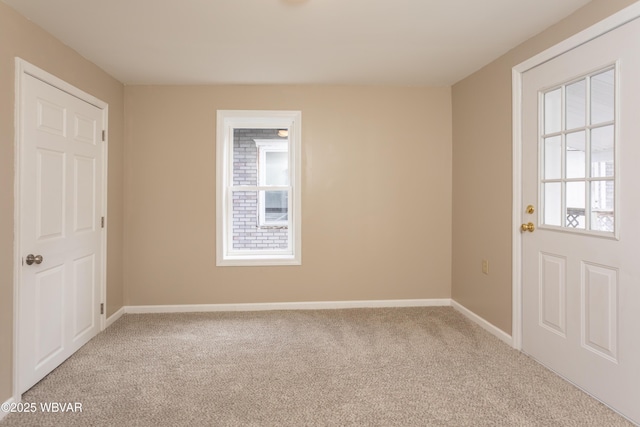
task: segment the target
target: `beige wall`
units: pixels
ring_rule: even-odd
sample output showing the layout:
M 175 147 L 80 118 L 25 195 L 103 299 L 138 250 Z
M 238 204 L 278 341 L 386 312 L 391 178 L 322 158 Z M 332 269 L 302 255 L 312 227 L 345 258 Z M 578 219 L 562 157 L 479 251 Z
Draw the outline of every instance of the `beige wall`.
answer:
M 5 5 L 0 2 L 0 402 L 6 401 L 12 394 L 13 277 L 13 240 L 14 224 L 13 220 L 14 151 L 14 57 L 18 56 L 74 85 L 108 103 L 110 108 L 109 127 L 109 190 L 108 194 L 109 210 L 107 312 L 112 313 L 123 304 L 122 244 L 123 216 L 123 163 L 124 89 L 123 85 Z
M 451 172 L 451 101 L 449 88 L 415 88 L 276 86 L 130 87 L 125 88 L 126 122 L 125 202 L 126 208 L 125 250 L 126 303 L 134 305 L 158 304 L 235 303 L 437 298 L 450 298 Z M 302 207 L 303 266 L 267 267 L 215 267 L 215 138 L 217 109 L 282 109 L 302 111 Z
M 524 43 L 472 75 L 454 85 L 452 89 L 453 105 L 453 246 L 452 295 L 455 300 L 506 332 L 511 333 L 512 263 L 512 234 L 520 224 L 512 224 L 512 173 L 511 68 L 521 62 L 636 1 L 629 0 L 594 0 L 574 14 Z M 482 258 L 490 261 L 490 275 L 483 275 L 481 271 Z

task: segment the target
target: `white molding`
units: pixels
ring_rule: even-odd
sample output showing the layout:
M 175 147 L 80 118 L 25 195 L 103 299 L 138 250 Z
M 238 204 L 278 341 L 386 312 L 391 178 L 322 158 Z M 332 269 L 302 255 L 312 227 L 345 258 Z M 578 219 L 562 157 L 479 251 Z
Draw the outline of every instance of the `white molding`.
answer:
M 161 313 L 217 312 L 248 311 L 296 310 L 315 310 L 361 308 L 382 308 L 405 307 L 426 307 L 447 306 L 451 305 L 451 299 L 407 299 L 405 300 L 376 300 L 342 301 L 300 302 L 266 303 L 215 304 L 168 305 L 153 305 L 131 306 L 123 307 L 126 314 Z
M 512 72 L 512 99 L 513 141 L 512 147 L 513 159 L 513 179 L 512 250 L 512 321 L 513 329 L 512 333 L 513 347 L 520 351 L 522 347 L 522 258 L 521 237 L 517 227 L 522 222 L 522 194 L 521 158 L 522 146 L 521 134 L 522 118 L 522 74 L 527 71 L 621 26 L 635 19 L 640 17 L 640 2 L 636 2 L 586 29 L 513 67 Z
M 13 332 L 12 401 L 21 402 L 21 394 L 19 388 L 19 329 L 20 307 L 21 259 L 22 248 L 20 247 L 21 239 L 21 216 L 20 212 L 21 200 L 21 160 L 20 156 L 22 135 L 21 127 L 22 109 L 22 88 L 25 75 L 29 75 L 90 104 L 102 110 L 105 130 L 108 129 L 108 104 L 101 100 L 34 65 L 16 56 L 15 61 L 14 138 L 14 215 L 13 306 Z M 101 245 L 103 250 L 102 257 L 103 271 L 101 276 L 99 293 L 103 301 L 106 301 L 106 273 L 107 263 L 106 240 L 106 224 L 103 232 Z M 107 174 L 108 154 L 108 131 L 105 140 L 103 156 L 103 212 L 106 217 L 106 203 L 108 191 L 108 178 Z M 105 322 L 105 316 L 101 315 L 99 320 L 101 331 Z
M 522 161 L 522 145 L 521 141 L 522 121 L 521 113 L 522 103 L 522 73 L 513 68 L 512 73 L 512 95 L 513 147 L 512 151 L 513 187 L 512 228 L 512 279 L 512 335 L 513 347 L 518 350 L 522 350 L 522 291 L 521 287 L 522 273 L 522 237 L 520 231 L 515 231 L 522 220 L 522 173 L 521 169 Z
M 13 287 L 13 350 L 12 373 L 12 402 L 20 401 L 21 396 L 19 390 L 19 353 L 18 349 L 19 345 L 19 300 L 21 277 L 21 251 L 20 242 L 21 236 L 20 205 L 19 194 L 21 194 L 21 183 L 20 176 L 21 172 L 20 141 L 22 140 L 21 123 L 21 109 L 23 68 L 24 64 L 22 60 L 16 57 L 15 64 L 15 69 L 14 130 L 14 222 Z
M 105 104 L 102 115 L 103 121 L 103 129 L 105 136 L 102 146 L 103 146 L 103 184 L 102 207 L 102 216 L 105 220 L 102 230 L 102 269 L 101 278 L 102 284 L 100 292 L 100 302 L 104 304 L 105 310 L 100 316 L 100 331 L 102 331 L 107 327 L 106 316 L 107 294 L 107 270 L 108 266 L 107 262 L 109 217 L 108 216 L 108 170 L 109 136 L 110 136 L 108 119 L 109 117 L 109 105 Z
M 591 26 L 584 30 L 562 41 L 540 53 L 516 65 L 513 69 L 519 73 L 523 73 L 566 52 L 575 48 L 619 27 L 639 17 L 640 17 L 640 3 L 636 2 Z
M 107 103 L 80 89 L 74 86 L 36 66 L 16 56 L 16 70 L 21 73 L 25 73 L 34 77 L 69 94 L 95 106 L 100 109 L 104 110 L 108 105 Z
M 122 307 L 106 319 L 105 325 L 103 329 L 105 329 L 109 327 L 121 317 L 125 314 L 125 307 Z
M 452 300 L 451 305 L 453 308 L 478 325 L 482 328 L 490 333 L 511 347 L 513 347 L 513 340 L 512 336 L 503 331 L 497 327 L 476 314 L 454 300 Z
M 8 404 L 9 406 L 11 405 L 17 401 L 13 398 L 15 397 L 12 397 L 10 398 L 2 404 L 2 408 L 6 407 Z M 11 412 L 6 412 L 1 409 L 0 410 L 0 421 L 10 413 Z

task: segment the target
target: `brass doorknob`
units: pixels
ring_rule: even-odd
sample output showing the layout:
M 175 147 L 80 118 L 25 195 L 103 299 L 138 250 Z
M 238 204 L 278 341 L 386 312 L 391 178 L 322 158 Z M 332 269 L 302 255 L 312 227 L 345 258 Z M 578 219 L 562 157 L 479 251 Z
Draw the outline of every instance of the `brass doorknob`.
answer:
M 521 232 L 533 232 L 535 229 L 534 223 L 530 222 L 529 223 L 521 225 Z

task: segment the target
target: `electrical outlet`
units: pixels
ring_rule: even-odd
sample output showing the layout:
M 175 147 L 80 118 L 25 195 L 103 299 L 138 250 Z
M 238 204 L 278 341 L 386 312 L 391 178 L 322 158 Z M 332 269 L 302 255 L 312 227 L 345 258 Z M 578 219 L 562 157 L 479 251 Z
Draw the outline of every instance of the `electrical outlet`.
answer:
M 482 273 L 486 275 L 490 274 L 489 273 L 489 261 L 487 260 L 482 260 Z

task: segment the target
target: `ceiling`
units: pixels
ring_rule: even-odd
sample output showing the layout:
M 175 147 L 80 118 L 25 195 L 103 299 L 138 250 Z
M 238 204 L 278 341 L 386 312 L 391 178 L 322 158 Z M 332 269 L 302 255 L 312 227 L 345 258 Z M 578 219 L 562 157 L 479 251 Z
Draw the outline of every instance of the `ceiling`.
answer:
M 368 84 L 448 86 L 460 80 L 586 4 L 588 0 L 153 0 L 1 0 L 125 84 Z

